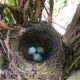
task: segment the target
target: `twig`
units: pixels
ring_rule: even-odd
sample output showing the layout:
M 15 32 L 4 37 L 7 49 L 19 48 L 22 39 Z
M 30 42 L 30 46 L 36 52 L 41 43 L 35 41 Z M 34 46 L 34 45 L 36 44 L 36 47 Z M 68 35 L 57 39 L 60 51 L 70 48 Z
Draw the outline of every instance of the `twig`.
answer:
M 53 23 L 59 26 L 65 30 L 66 30 L 66 28 L 57 23 L 52 21 L 52 23 Z
M 7 57 L 8 53 L 8 52 L 5 45 L 4 41 L 1 39 L 0 40 L 0 44 L 4 53 L 2 54 L 4 59 L 8 61 L 8 55 Z M 1 38 L 1 37 L 0 36 L 0 38 Z
M 24 23 L 23 23 L 24 25 L 27 21 L 26 16 L 26 12 L 29 8 L 29 4 L 30 0 L 27 0 L 24 5 L 23 14 Z
M 51 22 L 59 26 L 66 31 L 66 28 L 57 23 L 53 21 Z M 46 21 L 47 20 L 48 22 L 48 19 L 44 16 L 46 15 L 43 15 Z
M 17 0 L 14 0 L 15 5 L 17 8 Z
M 45 9 L 48 15 L 49 15 L 49 13 L 45 5 L 44 7 Z
M 49 22 L 52 23 L 52 19 L 53 13 L 53 7 L 54 3 L 53 0 L 49 0 L 49 5 L 50 5 L 49 9 L 49 13 L 48 18 Z
M 45 1 L 41 0 L 42 4 L 46 11 L 49 16 L 49 13 L 45 5 L 44 6 Z
M 15 67 L 15 59 L 16 61 L 15 57 L 14 52 L 11 50 L 9 42 L 10 42 L 10 35 L 11 31 L 9 29 L 6 36 L 6 37 L 5 41 L 4 39 L 5 45 L 8 51 L 8 55 L 9 61 L 9 63 L 10 61 L 9 66 L 14 65 Z
M 5 52 L 6 55 L 7 53 L 7 52 L 5 48 L 2 40 L 0 38 L 0 43 L 2 47 L 4 52 Z
M 9 42 L 10 30 L 8 30 L 6 37 L 6 39 L 4 41 L 6 47 L 8 51 L 8 57 L 10 61 L 10 56 L 11 50 L 10 49 Z
M 72 68 L 77 62 L 80 58 L 80 56 L 78 56 L 77 59 L 75 59 L 73 63 L 71 65 L 69 69 L 70 71 Z

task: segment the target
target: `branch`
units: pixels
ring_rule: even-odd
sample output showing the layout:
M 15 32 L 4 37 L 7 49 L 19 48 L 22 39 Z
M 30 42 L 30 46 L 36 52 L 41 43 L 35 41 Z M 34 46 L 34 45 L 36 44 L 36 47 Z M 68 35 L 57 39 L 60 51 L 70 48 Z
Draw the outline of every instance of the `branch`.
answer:
M 49 10 L 49 14 L 48 18 L 50 22 L 51 23 L 52 23 L 52 19 L 53 11 L 53 7 L 54 3 L 53 0 L 50 0 L 49 3 L 50 7 Z

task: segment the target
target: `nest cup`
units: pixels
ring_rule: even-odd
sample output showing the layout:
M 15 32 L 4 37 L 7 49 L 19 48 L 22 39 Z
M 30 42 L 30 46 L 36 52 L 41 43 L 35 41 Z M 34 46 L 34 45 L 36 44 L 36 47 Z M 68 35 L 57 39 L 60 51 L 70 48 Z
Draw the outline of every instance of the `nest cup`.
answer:
M 33 46 L 38 47 L 39 46 L 43 47 L 44 51 L 44 54 L 42 54 L 42 58 L 44 58 L 40 61 L 38 62 L 42 62 L 50 58 L 50 56 L 54 56 L 54 53 L 55 55 L 57 51 L 58 51 L 60 43 L 60 36 L 48 22 L 43 21 L 43 22 L 38 23 L 34 24 L 31 25 L 26 27 L 27 28 L 25 33 L 20 37 L 19 46 L 19 48 L 22 53 L 23 57 L 27 60 L 33 61 L 36 62 L 34 61 L 32 56 L 28 54 L 28 49 Z

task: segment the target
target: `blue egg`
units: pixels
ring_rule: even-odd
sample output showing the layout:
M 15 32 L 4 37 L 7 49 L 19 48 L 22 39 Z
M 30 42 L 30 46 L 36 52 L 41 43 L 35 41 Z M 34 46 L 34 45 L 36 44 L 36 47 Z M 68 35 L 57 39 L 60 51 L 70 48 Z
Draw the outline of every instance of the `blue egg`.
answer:
M 42 54 L 44 54 L 44 48 L 41 47 L 37 47 L 37 53 Z
M 33 56 L 33 60 L 36 62 L 38 62 L 42 61 L 42 56 L 39 54 L 34 54 Z
M 31 55 L 35 54 L 36 52 L 36 48 L 34 47 L 30 47 L 28 50 L 28 54 Z

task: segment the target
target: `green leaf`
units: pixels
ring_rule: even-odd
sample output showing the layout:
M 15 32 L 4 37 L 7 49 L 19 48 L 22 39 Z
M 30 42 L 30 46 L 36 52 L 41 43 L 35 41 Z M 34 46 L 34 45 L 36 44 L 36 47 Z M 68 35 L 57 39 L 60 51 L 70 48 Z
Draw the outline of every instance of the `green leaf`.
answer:
M 16 22 L 12 14 L 8 8 L 5 8 L 3 12 L 4 12 L 4 17 L 7 22 L 11 24 L 16 24 Z
M 5 0 L 5 3 L 10 5 L 15 6 L 15 4 L 14 0 Z

